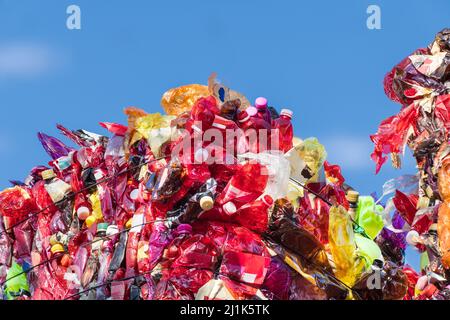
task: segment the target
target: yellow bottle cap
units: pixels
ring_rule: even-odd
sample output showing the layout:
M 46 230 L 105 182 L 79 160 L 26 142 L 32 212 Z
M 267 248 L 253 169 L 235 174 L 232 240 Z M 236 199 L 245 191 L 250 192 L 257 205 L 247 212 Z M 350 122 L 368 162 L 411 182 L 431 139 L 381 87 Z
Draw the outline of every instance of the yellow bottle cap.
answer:
M 347 202 L 348 201 L 352 203 L 357 203 L 359 198 L 359 194 L 358 192 L 353 190 L 349 190 L 346 195 Z
M 55 172 L 51 169 L 47 170 L 41 172 L 41 176 L 44 180 L 48 180 L 53 178 L 57 176 L 56 175 Z
M 51 249 L 51 253 L 54 254 L 61 253 L 65 251 L 63 245 L 58 243 L 53 245 L 52 245 Z
M 85 222 L 87 227 L 90 228 L 96 221 L 96 220 L 95 216 L 91 215 L 85 220 Z
M 52 234 L 49 240 L 50 244 L 50 245 L 54 246 L 53 245 L 60 243 L 57 238 L 57 235 L 56 234 Z
M 212 209 L 214 205 L 214 200 L 209 196 L 205 196 L 200 199 L 200 206 L 203 210 L 207 211 Z
M 126 229 L 130 229 L 132 226 L 132 220 L 134 219 L 131 218 L 126 222 L 125 227 Z

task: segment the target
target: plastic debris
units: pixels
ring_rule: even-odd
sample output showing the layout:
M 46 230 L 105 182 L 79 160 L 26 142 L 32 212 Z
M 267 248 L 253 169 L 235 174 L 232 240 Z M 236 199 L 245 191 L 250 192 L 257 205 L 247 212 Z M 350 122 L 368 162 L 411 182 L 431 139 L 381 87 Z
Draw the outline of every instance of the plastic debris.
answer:
M 294 137 L 293 112 L 283 108 L 280 113 L 261 96 L 252 104 L 241 94 L 226 87 L 212 75 L 206 85 L 188 85 L 172 89 L 164 94 L 161 103 L 167 115 L 147 112 L 135 107 L 126 107 L 127 125 L 103 121 L 99 125 L 109 133 L 104 135 L 57 126 L 61 133 L 78 147 L 73 149 L 60 140 L 41 133 L 39 138 L 50 159 L 48 165 L 34 168 L 26 178 L 0 193 L 0 275 L 1 293 L 4 299 L 129 300 L 182 300 L 257 299 L 261 300 L 336 299 L 412 299 L 431 291 L 417 286 L 421 276 L 404 264 L 404 250 L 408 242 L 417 243 L 432 265 L 439 250 L 447 246 L 445 240 L 437 247 L 430 228 L 438 208 L 416 212 L 416 208 L 426 209 L 417 195 L 409 193 L 417 180 L 408 177 L 384 185 L 382 197 L 395 196 L 384 204 L 370 196 L 361 195 L 347 184 L 339 165 L 326 162 L 327 152 L 316 138 L 301 139 Z M 403 136 L 383 140 L 381 136 L 373 141 L 390 141 L 393 152 L 401 149 L 395 143 L 402 141 Z M 442 282 L 440 270 L 433 268 L 435 286 Z M 440 75 L 445 70 L 434 70 L 433 75 Z M 444 195 L 444 184 L 439 183 L 439 189 Z M 434 198 L 438 197 L 436 178 Z M 381 162 L 383 152 L 375 154 Z M 413 109 L 406 119 L 412 121 Z M 373 276 L 378 287 L 372 287 Z

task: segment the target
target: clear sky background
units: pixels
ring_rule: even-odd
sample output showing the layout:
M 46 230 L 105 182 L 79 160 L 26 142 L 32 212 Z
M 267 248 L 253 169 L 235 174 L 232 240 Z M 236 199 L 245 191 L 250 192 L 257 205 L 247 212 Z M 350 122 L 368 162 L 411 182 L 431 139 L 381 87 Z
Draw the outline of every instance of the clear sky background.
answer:
M 423 1 L 415 0 L 275 1 L 220 1 L 56 0 L 0 0 L 0 188 L 8 187 L 8 179 L 23 179 L 34 165 L 45 164 L 49 160 L 36 137 L 38 130 L 54 136 L 59 134 L 54 126 L 58 122 L 69 128 L 105 133 L 96 123 L 103 121 L 127 123 L 122 108 L 133 105 L 154 113 L 162 110 L 159 103 L 162 94 L 169 88 L 190 83 L 206 83 L 209 74 L 215 70 L 224 84 L 243 93 L 252 101 L 258 96 L 266 96 L 271 104 L 279 108 L 288 107 L 294 110 L 295 134 L 303 138 L 315 136 L 326 146 L 330 162 L 340 164 L 348 183 L 363 193 L 379 192 L 384 181 L 402 174 L 415 172 L 414 161 L 409 152 L 405 156 L 403 170 L 393 170 L 388 163 L 378 175 L 374 174 L 375 166 L 370 157 L 372 146 L 369 135 L 375 132 L 381 120 L 398 112 L 400 106 L 388 100 L 383 91 L 382 81 L 386 72 L 415 49 L 428 45 L 442 28 L 449 27 L 450 2 L 446 0 Z M 66 25 L 66 9 L 71 3 L 81 7 L 81 30 L 67 30 Z M 381 7 L 381 30 L 368 30 L 366 8 L 373 3 Z

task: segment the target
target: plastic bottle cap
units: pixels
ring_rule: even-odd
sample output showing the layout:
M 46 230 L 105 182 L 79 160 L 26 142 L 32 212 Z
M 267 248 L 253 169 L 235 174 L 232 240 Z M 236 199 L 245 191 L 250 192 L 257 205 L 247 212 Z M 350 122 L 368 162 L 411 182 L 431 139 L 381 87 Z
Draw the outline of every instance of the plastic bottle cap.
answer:
M 346 195 L 346 198 L 349 202 L 353 203 L 357 203 L 359 198 L 359 194 L 358 192 L 353 190 L 349 190 Z
M 245 109 L 245 110 L 247 114 L 251 117 L 256 115 L 258 111 L 257 108 L 253 107 L 254 106 L 250 106 Z
M 200 199 L 200 206 L 203 210 L 207 211 L 212 209 L 214 205 L 214 201 L 212 197 L 208 196 L 205 196 Z
M 176 232 L 180 234 L 186 233 L 190 233 L 188 234 L 192 233 L 192 226 L 188 224 L 181 224 L 177 227 Z
M 70 167 L 71 165 L 71 160 L 69 156 L 65 157 L 63 157 L 58 159 L 57 161 L 57 165 L 60 170 L 62 171 Z
M 97 226 L 97 233 L 101 232 L 105 232 L 106 234 L 107 229 L 109 224 L 104 222 L 103 223 L 99 223 Z
M 135 189 L 133 190 L 132 190 L 130 194 L 130 198 L 135 201 L 136 200 L 138 199 L 140 193 L 139 189 Z
M 52 246 L 56 244 L 60 243 L 57 238 L 57 235 L 56 234 L 52 234 L 49 240 L 50 245 L 52 245 Z
M 262 198 L 262 200 L 266 205 L 270 207 L 271 205 L 272 207 L 273 202 L 274 202 L 272 197 L 269 195 L 264 195 Z
M 292 118 L 293 114 L 293 111 L 289 109 L 282 109 L 280 113 L 280 115 L 287 116 L 290 118 Z
M 234 203 L 230 201 L 231 202 L 227 202 L 224 206 L 223 204 L 223 210 L 224 210 L 226 214 L 230 215 L 234 214 L 237 210 L 237 209 Z
M 95 216 L 91 215 L 85 220 L 86 227 L 87 226 L 89 229 L 96 221 L 96 220 Z
M 407 233 L 406 238 L 407 243 L 413 246 L 414 246 L 418 243 L 419 239 L 419 234 L 418 232 L 414 230 L 411 230 Z
M 51 253 L 54 254 L 60 253 L 65 251 L 63 245 L 59 243 L 52 245 L 51 249 Z
M 89 216 L 91 212 L 90 211 L 88 207 L 84 206 L 80 206 L 77 210 L 77 215 L 80 220 L 86 220 Z
M 125 227 L 126 229 L 130 229 L 132 226 L 132 220 L 134 219 L 131 218 L 126 222 Z
M 239 114 L 238 119 L 238 121 L 239 123 L 243 123 L 249 120 L 250 119 L 250 115 L 246 112 L 248 111 L 243 111 Z
M 47 170 L 43 171 L 42 170 L 41 175 L 44 180 L 48 180 L 53 178 L 57 176 L 56 175 L 55 172 L 51 169 Z
M 109 225 L 106 230 L 106 236 L 112 236 L 119 233 L 119 228 L 115 225 Z
M 267 106 L 267 99 L 263 97 L 260 97 L 255 100 L 255 107 L 258 109 L 266 108 Z
M 195 161 L 198 163 L 202 163 L 206 161 L 207 161 L 209 154 L 207 150 L 203 148 L 201 148 L 195 152 L 194 157 Z
M 69 267 L 71 264 L 71 258 L 69 254 L 64 254 L 62 258 L 61 259 L 61 263 L 60 261 L 61 266 L 65 267 Z

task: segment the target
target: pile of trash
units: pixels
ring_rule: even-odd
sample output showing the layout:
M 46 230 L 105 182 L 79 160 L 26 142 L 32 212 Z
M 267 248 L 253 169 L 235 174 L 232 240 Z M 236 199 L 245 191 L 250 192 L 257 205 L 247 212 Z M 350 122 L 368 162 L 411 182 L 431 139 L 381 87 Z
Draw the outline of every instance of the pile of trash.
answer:
M 126 108 L 127 125 L 104 122 L 99 124 L 110 133 L 104 135 L 56 126 L 77 147 L 73 148 L 54 137 L 39 132 L 38 138 L 51 159 L 48 165 L 34 167 L 25 181 L 11 181 L 12 187 L 0 192 L 0 278 L 1 292 L 4 299 L 131 300 L 214 300 L 380 299 L 414 299 L 419 274 L 404 263 L 405 231 L 399 224 L 408 225 L 421 234 L 429 228 L 420 220 L 429 214 L 415 214 L 420 198 L 397 191 L 394 199 L 383 204 L 383 200 L 397 189 L 414 188 L 415 177 L 392 180 L 385 184 L 382 197 L 361 195 L 346 183 L 339 166 L 326 161 L 326 151 L 316 138 L 300 139 L 293 136 L 292 111 L 284 108 L 280 113 L 261 96 L 252 104 L 241 94 L 224 86 L 212 74 L 207 86 L 195 84 L 171 89 L 163 95 L 162 104 L 166 114 L 149 114 L 135 107 Z M 391 218 L 392 202 L 399 212 Z M 421 148 L 425 169 L 428 158 Z M 437 195 L 436 183 L 431 186 Z
M 435 40 L 426 48 L 418 49 L 393 68 L 385 77 L 384 84 L 386 95 L 392 100 L 401 104 L 402 108 L 398 114 L 384 120 L 380 125 L 377 133 L 370 137 L 376 146 L 371 158 L 377 163 L 377 173 L 387 160 L 387 155 L 390 153 L 393 167 L 401 167 L 401 155 L 407 146 L 411 149 L 417 162 L 418 172 L 416 176 L 403 176 L 386 185 L 386 189 L 396 190 L 394 195 L 386 203 L 385 211 L 395 211 L 390 223 L 386 224 L 393 238 L 392 242 L 404 248 L 408 243 L 421 253 L 420 274 L 410 272 L 409 279 L 414 288 L 414 299 L 450 299 L 450 147 L 449 143 L 450 115 L 450 29 L 444 29 L 436 35 Z M 393 262 L 400 263 L 400 259 Z

